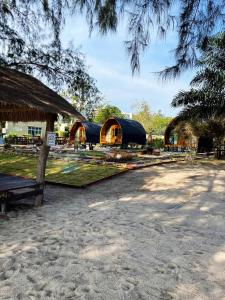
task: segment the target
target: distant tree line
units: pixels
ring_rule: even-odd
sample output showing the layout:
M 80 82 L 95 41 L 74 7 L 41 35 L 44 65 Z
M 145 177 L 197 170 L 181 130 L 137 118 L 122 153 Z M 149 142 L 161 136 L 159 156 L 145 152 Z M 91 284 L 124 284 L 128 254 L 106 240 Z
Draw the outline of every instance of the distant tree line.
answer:
M 150 107 L 147 102 L 143 101 L 136 101 L 134 108 L 135 111 L 133 115 L 133 119 L 136 120 L 142 124 L 148 134 L 160 135 L 164 135 L 165 130 L 167 126 L 172 119 L 173 118 L 165 116 L 159 111 L 156 113 L 151 112 Z
M 102 104 L 104 105 L 99 106 L 96 112 L 95 116 L 93 120 L 97 123 L 102 124 L 106 121 L 111 117 L 125 118 L 124 117 L 124 115 L 118 107 L 116 106 L 106 104 Z
M 141 123 L 145 129 L 147 134 L 164 135 L 164 132 L 167 126 L 171 120 L 173 118 L 164 116 L 160 111 L 156 113 L 152 113 L 149 106 L 147 102 L 143 101 L 136 101 L 135 105 L 133 105 L 134 112 L 132 115 L 132 119 L 137 121 Z M 102 124 L 109 118 L 112 117 L 126 118 L 123 112 L 116 106 L 110 105 L 101 105 L 96 111 L 95 118 L 94 116 L 93 121 Z

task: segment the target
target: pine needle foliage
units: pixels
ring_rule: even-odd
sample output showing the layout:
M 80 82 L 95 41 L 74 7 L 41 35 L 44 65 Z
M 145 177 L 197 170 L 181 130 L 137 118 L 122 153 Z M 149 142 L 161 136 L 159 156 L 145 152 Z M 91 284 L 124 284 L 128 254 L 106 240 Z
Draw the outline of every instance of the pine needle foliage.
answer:
M 87 85 L 90 89 L 92 94 L 94 90 L 94 96 L 100 97 L 100 93 L 93 78 L 88 73 L 83 54 L 70 43 L 66 48 L 62 46 L 62 42 L 61 35 L 66 18 L 69 13 L 74 13 L 73 9 L 75 4 L 75 1 L 59 0 L 2 0 L 0 3 L 0 66 L 18 70 L 34 75 L 44 82 L 44 83 L 58 91 L 68 89 L 73 92 L 73 96 L 77 96 L 81 91 L 87 94 Z
M 165 68 L 160 74 L 162 78 L 173 78 L 179 76 L 180 73 L 190 67 L 193 67 L 198 61 L 198 47 L 207 47 L 211 36 L 217 32 L 225 29 L 225 9 L 224 0 L 119 0 L 2 0 L 0 3 L 0 42 L 5 44 L 7 54 L 0 57 L 0 63 L 6 63 L 10 61 L 18 66 L 18 59 L 21 55 L 31 59 L 29 66 L 21 63 L 20 68 L 32 69 L 35 65 L 37 70 L 46 74 L 46 68 L 53 69 L 51 74 L 48 79 L 52 79 L 55 69 L 62 67 L 63 63 L 55 68 L 52 66 L 58 61 L 61 48 L 61 32 L 67 16 L 74 15 L 79 11 L 85 14 L 91 31 L 96 28 L 104 35 L 109 31 L 116 31 L 121 21 L 125 19 L 127 23 L 127 37 L 125 44 L 130 60 L 132 71 L 134 73 L 140 71 L 140 56 L 142 52 L 146 50 L 151 43 L 153 29 L 157 31 L 159 38 L 164 38 L 170 29 L 174 29 L 177 34 L 177 43 L 174 53 L 175 64 Z M 39 61 L 35 64 L 36 59 Z M 64 62 L 69 63 L 65 59 Z

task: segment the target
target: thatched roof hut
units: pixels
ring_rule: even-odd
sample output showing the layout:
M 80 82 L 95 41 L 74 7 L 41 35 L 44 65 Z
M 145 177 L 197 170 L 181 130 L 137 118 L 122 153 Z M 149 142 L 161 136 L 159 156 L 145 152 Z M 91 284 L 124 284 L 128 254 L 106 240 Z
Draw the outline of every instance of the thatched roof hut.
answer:
M 193 133 L 193 132 L 189 127 L 189 130 L 186 129 L 187 122 L 178 117 L 175 117 L 168 125 L 165 131 L 164 139 L 165 143 L 165 147 L 169 150 L 177 150 L 179 149 L 184 150 L 190 148 L 196 148 L 197 152 L 200 153 L 207 152 L 211 152 L 213 149 L 213 139 L 210 137 L 206 136 L 202 136 L 196 137 Z
M 76 121 L 73 125 L 70 131 L 70 142 L 77 142 L 80 144 L 87 144 L 85 143 L 95 144 L 99 143 L 100 136 L 100 132 L 101 126 L 95 123 L 86 121 Z
M 78 118 L 83 119 L 82 115 L 77 111 L 64 99 L 52 90 L 38 80 L 31 76 L 15 70 L 0 67 L 0 121 L 12 121 L 16 122 L 20 121 L 24 122 L 29 121 L 46 121 L 46 132 L 54 130 L 54 122 L 57 118 L 57 114 L 68 115 L 73 115 Z M 47 144 L 45 136 L 38 160 L 37 183 L 43 184 L 44 182 L 46 163 L 50 147 Z M 40 205 L 43 200 L 43 195 L 37 195 L 36 205 Z
M 175 137 L 174 132 L 174 131 L 177 125 L 181 122 L 180 118 L 176 117 L 175 118 L 171 120 L 169 124 L 168 124 L 164 134 L 164 138 L 165 146 L 173 145 L 180 146 L 187 146 L 183 138 L 180 137 L 176 135 Z
M 118 118 L 114 117 L 115 118 L 109 118 L 104 124 L 101 129 L 100 136 L 100 143 L 104 145 L 122 145 L 135 144 L 144 145 L 146 142 L 146 134 L 145 130 L 142 125 L 138 122 L 134 120 Z
M 63 98 L 34 77 L 18 71 L 5 68 L 0 68 L 0 121 L 15 121 L 13 122 L 22 121 L 46 121 L 50 116 L 56 118 L 57 114 L 68 115 L 73 115 L 79 118 L 83 118 L 81 114 L 69 103 Z

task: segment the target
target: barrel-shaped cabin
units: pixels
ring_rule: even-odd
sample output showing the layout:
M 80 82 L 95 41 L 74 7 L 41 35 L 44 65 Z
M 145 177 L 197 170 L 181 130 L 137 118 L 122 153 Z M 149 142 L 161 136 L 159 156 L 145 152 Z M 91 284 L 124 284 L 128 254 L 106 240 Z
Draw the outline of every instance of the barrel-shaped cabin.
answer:
M 189 132 L 185 132 L 185 135 L 184 133 L 185 129 L 182 130 L 182 127 L 179 128 L 179 130 L 177 130 L 177 127 L 181 121 L 180 120 L 177 116 L 177 118 L 174 118 L 168 125 L 165 131 L 164 140 L 166 149 L 167 147 L 168 149 L 169 150 L 181 148 L 179 149 L 185 149 L 192 146 L 193 141 L 194 142 L 192 138 L 192 134 Z
M 207 152 L 211 152 L 213 148 L 213 140 L 211 137 L 203 136 L 196 137 L 193 133 L 191 129 L 187 130 L 186 125 L 187 124 L 178 117 L 176 117 L 170 122 L 165 131 L 164 141 L 165 143 L 165 148 L 168 150 L 183 150 L 191 148 L 196 148 L 196 149 L 198 153 Z
M 99 143 L 100 132 L 100 128 L 102 128 L 98 124 L 86 121 L 76 121 L 73 125 L 70 131 L 70 143 L 74 143 L 83 145 L 88 144 L 95 144 Z
M 138 122 L 134 120 L 112 117 L 107 120 L 102 127 L 100 133 L 100 143 L 103 145 L 129 145 L 127 144 L 145 145 L 146 143 L 146 134 L 145 130 L 142 125 Z

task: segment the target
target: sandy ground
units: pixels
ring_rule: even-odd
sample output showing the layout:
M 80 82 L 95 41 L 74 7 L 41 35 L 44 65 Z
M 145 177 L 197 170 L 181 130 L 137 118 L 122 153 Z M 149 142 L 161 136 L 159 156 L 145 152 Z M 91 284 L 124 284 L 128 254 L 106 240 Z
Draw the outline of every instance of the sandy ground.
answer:
M 225 171 L 222 167 L 206 166 L 189 166 L 181 164 L 148 168 L 128 173 L 103 183 L 90 187 L 85 190 L 48 187 L 46 193 L 46 204 L 39 209 L 22 207 L 10 211 L 10 221 L 0 220 L 0 299 L 17 299 L 21 300 L 34 299 L 60 299 L 121 300 L 161 299 L 165 300 L 176 299 L 225 299 Z

